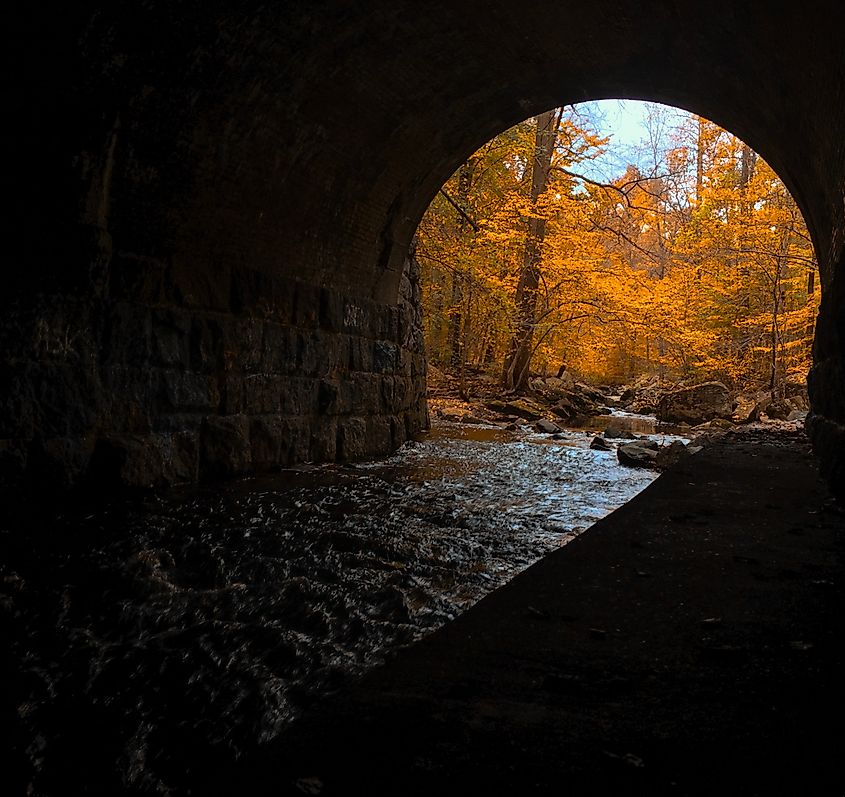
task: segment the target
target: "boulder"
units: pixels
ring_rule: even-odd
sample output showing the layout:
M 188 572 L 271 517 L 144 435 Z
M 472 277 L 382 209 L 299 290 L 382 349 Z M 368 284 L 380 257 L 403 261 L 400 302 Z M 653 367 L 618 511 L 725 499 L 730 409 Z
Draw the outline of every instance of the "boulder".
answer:
M 665 469 L 677 464 L 690 456 L 690 453 L 687 447 L 683 442 L 677 440 L 666 446 L 661 447 L 657 453 L 655 464 L 659 469 Z
M 731 417 L 732 421 L 737 424 L 745 424 L 755 422 L 759 420 L 761 414 L 766 408 L 771 401 L 769 394 L 764 392 L 756 392 L 758 393 L 740 395 L 735 400 Z
M 632 467 L 641 467 L 652 468 L 656 467 L 656 463 L 658 452 L 650 447 L 646 447 L 643 440 L 620 445 L 617 449 L 617 458 L 620 464 Z
M 734 423 L 724 418 L 719 417 L 712 419 L 709 423 L 709 428 L 715 429 L 719 429 L 728 430 L 734 428 Z
M 725 385 L 719 382 L 708 382 L 691 387 L 681 389 L 665 395 L 659 401 L 656 410 L 657 419 L 664 422 L 685 422 L 696 425 L 719 417 L 730 417 L 733 409 L 729 391 Z
M 613 449 L 613 445 L 604 438 L 600 436 L 595 436 L 592 440 L 590 444 L 590 449 L 604 451 L 609 451 Z
M 773 420 L 787 420 L 789 415 L 793 411 L 793 407 L 786 401 L 782 400 L 769 402 L 764 411 L 763 411 L 767 417 Z
M 637 439 L 636 435 L 613 424 L 609 424 L 603 432 L 605 438 L 624 439 L 632 440 Z
M 535 429 L 540 432 L 551 434 L 557 433 L 561 431 L 561 427 L 557 424 L 549 420 L 541 419 L 535 424 Z
M 561 377 L 555 377 L 537 378 L 530 380 L 529 385 L 531 389 L 543 397 L 547 401 L 554 402 L 564 395 L 575 390 L 575 381 L 571 374 L 564 372 Z
M 540 419 L 542 415 L 542 410 L 536 405 L 524 399 L 517 399 L 509 402 L 495 401 L 489 401 L 484 404 L 488 409 L 503 415 L 511 415 L 520 417 L 530 421 L 536 421 Z

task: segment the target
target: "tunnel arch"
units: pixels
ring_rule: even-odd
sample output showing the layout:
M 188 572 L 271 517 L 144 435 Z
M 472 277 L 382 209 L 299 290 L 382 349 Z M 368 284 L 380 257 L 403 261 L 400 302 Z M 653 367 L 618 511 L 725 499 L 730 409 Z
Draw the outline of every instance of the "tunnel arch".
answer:
M 414 230 L 419 226 L 419 221 L 440 189 L 472 153 L 504 131 L 515 125 L 552 109 L 564 106 L 576 106 L 581 103 L 606 100 L 626 100 L 657 103 L 703 117 L 716 124 L 723 129 L 736 135 L 747 144 L 770 165 L 784 183 L 798 206 L 812 236 L 817 256 L 821 254 L 817 239 L 809 222 L 810 205 L 806 201 L 802 201 L 800 191 L 802 187 L 800 181 L 796 182 L 790 175 L 781 171 L 776 165 L 779 152 L 775 150 L 770 152 L 762 150 L 751 140 L 739 133 L 735 127 L 727 125 L 720 120 L 703 112 L 693 105 L 685 106 L 667 103 L 659 97 L 642 94 L 631 96 L 591 96 L 575 101 L 559 102 L 550 106 L 532 106 L 525 102 L 526 107 L 534 108 L 528 114 L 504 128 L 497 130 L 491 135 L 476 135 L 473 139 L 473 145 L 460 157 L 453 157 L 441 171 L 431 173 L 430 178 L 420 188 L 420 196 L 425 198 L 425 207 L 416 219 Z M 756 125 L 743 123 L 743 128 L 752 129 Z M 767 144 L 764 137 L 759 137 L 763 145 Z M 437 184 L 432 191 L 431 184 Z
M 635 251 L 630 262 L 635 264 L 637 252 L 646 255 L 646 262 L 660 263 L 660 280 L 666 267 L 673 274 L 683 272 L 684 254 L 672 253 L 675 235 L 688 242 L 688 236 L 696 237 L 680 207 L 684 207 L 694 217 L 700 204 L 701 182 L 695 190 L 695 133 L 687 127 L 697 116 L 694 112 L 653 102 L 614 98 L 598 98 L 620 106 L 625 103 L 629 110 L 619 112 L 620 129 L 603 118 L 604 108 L 592 108 L 593 101 L 544 109 L 482 143 L 457 168 L 439 190 L 425 212 L 418 231 L 418 256 L 423 265 L 425 298 L 426 343 L 429 362 L 455 376 L 460 363 L 484 372 L 488 378 L 501 377 L 503 364 L 508 363 L 507 345 L 513 345 L 511 325 L 515 316 L 521 318 L 519 299 L 513 299 L 517 277 L 522 286 L 527 248 L 522 250 L 522 237 L 527 222 L 523 206 L 509 204 L 506 197 L 520 193 L 527 202 L 527 193 L 530 189 L 530 145 L 524 142 L 518 147 L 513 140 L 521 140 L 520 131 L 533 131 L 544 113 L 557 117 L 562 138 L 558 139 L 558 154 L 552 158 L 560 158 L 564 172 L 578 184 L 578 173 L 587 175 L 579 190 L 587 189 L 583 195 L 599 203 L 595 196 L 604 194 L 599 186 L 621 185 L 626 179 L 641 179 L 648 183 L 650 178 L 658 178 L 659 188 L 645 189 L 658 195 L 671 233 L 665 232 L 668 247 L 659 246 L 660 256 L 647 241 L 643 249 L 617 231 L 620 240 L 624 237 Z M 601 335 L 591 338 L 584 331 L 584 324 L 589 330 L 590 320 L 573 321 L 566 315 L 578 313 L 576 319 L 598 316 L 600 327 L 611 326 L 620 308 L 641 307 L 637 300 L 618 300 L 611 289 L 589 286 L 591 276 L 604 267 L 600 256 L 591 256 L 593 249 L 563 236 L 555 242 L 549 234 L 539 233 L 543 253 L 538 270 L 542 287 L 537 290 L 537 318 L 532 335 L 536 344 L 529 360 L 532 376 L 551 376 L 564 361 L 577 377 L 593 385 L 626 384 L 658 367 L 650 358 L 648 343 L 642 343 L 642 352 L 626 348 L 626 355 L 619 354 L 621 345 L 604 350 Z M 794 296 L 789 287 L 781 296 L 781 303 L 774 312 L 778 314 L 787 307 L 806 313 L 813 309 L 811 320 L 801 322 L 802 335 L 799 360 L 787 364 L 787 357 L 778 357 L 778 366 L 765 377 L 759 364 L 756 371 L 748 370 L 746 349 L 749 345 L 746 338 L 733 339 L 732 328 L 743 325 L 735 320 L 714 334 L 725 348 L 707 350 L 713 358 L 736 356 L 735 372 L 727 368 L 718 373 L 704 371 L 690 376 L 697 366 L 689 365 L 687 356 L 694 362 L 698 356 L 706 360 L 707 354 L 676 354 L 684 366 L 675 364 L 675 378 L 702 381 L 717 379 L 724 381 L 741 394 L 753 389 L 762 390 L 764 379 L 776 380 L 780 390 L 804 391 L 819 294 L 815 248 L 809 237 L 801 210 L 769 163 L 761 158 L 766 176 L 777 179 L 781 194 L 791 206 L 793 217 L 797 219 L 797 233 L 804 242 L 796 259 L 796 274 L 782 278 L 791 285 L 801 283 Z M 577 211 L 554 210 L 541 214 L 549 225 L 559 225 L 575 230 L 575 239 L 590 240 L 590 229 L 608 229 L 600 226 L 611 222 L 583 218 Z M 711 120 L 698 116 L 714 137 L 724 134 L 731 143 L 729 151 L 735 159 L 734 168 L 738 170 L 742 151 L 742 186 L 747 183 L 746 164 L 748 143 Z M 727 251 L 709 253 L 709 269 L 719 269 L 718 263 L 733 264 L 728 281 L 735 289 L 743 280 L 736 275 L 748 272 L 733 261 Z M 677 352 L 684 351 L 685 345 L 673 337 L 671 332 L 654 333 L 656 337 L 651 342 L 652 355 L 658 347 Z M 718 302 L 709 303 L 697 304 L 698 310 L 684 312 L 684 317 L 695 317 L 699 323 L 706 324 L 708 315 L 719 316 Z M 680 166 L 680 184 L 668 161 L 678 150 L 691 151 L 692 166 Z M 606 364 L 611 356 L 641 361 L 639 366 L 628 364 L 625 371 L 604 371 L 595 361 Z M 638 328 L 629 323 L 618 321 L 634 339 L 648 339 L 647 322 Z M 732 157 L 723 150 L 719 156 L 715 154 L 716 143 L 711 141 L 713 149 L 704 158 L 713 158 L 710 169 L 719 159 L 724 170 Z M 767 244 L 752 245 L 745 238 L 749 232 L 739 234 L 737 239 L 746 242 L 721 245 L 766 250 Z M 705 207 L 725 201 L 705 191 Z M 519 163 L 526 163 L 527 187 L 519 165 L 513 180 L 514 159 Z M 573 189 L 564 181 L 564 187 L 557 186 L 557 200 Z M 636 287 L 629 285 L 618 290 L 621 296 L 636 294 Z M 660 359 L 660 374 L 673 372 L 673 366 Z M 603 144 L 589 143 L 590 135 L 611 138 Z M 727 347 L 733 352 L 737 346 L 745 354 L 728 355 L 724 353 Z M 596 251 L 603 251 L 605 259 L 611 257 L 601 244 L 594 244 Z M 760 206 L 767 203 L 765 192 L 754 195 L 760 198 Z M 505 170 L 500 177 L 489 177 L 503 165 Z M 624 128 L 624 144 L 620 147 L 617 136 Z M 581 144 L 570 144 L 570 155 L 566 157 L 567 141 L 574 140 Z M 708 184 L 714 179 L 711 171 L 707 171 L 704 179 Z M 512 221 L 505 220 L 503 208 L 508 208 Z M 626 227 L 626 234 L 637 241 L 636 234 Z M 514 280 L 513 284 L 499 284 L 502 278 Z M 622 339 L 630 346 L 629 334 L 622 333 Z M 681 311 L 673 307 L 665 310 L 675 315 Z M 637 171 L 633 178 L 626 171 L 626 167 Z M 770 298 L 771 291 L 764 286 L 762 293 Z M 578 330 L 577 334 L 559 331 L 571 328 Z M 752 270 L 762 267 L 756 260 L 751 266 Z M 641 263 L 629 266 L 635 269 L 647 267 Z M 701 327 L 696 327 L 696 334 L 706 334 Z M 555 195 L 549 180 L 547 191 Z M 752 162 L 750 174 L 758 173 Z M 582 265 L 596 261 L 594 267 Z M 762 346 L 762 337 L 754 339 Z M 781 345 L 795 346 L 795 341 Z M 761 154 L 751 148 L 755 157 Z M 802 409 L 808 408 L 802 399 Z M 658 120 L 654 126 L 653 113 Z M 695 302 L 688 294 L 687 301 Z M 782 279 L 779 269 L 777 279 Z M 700 159 L 698 169 L 703 167 Z M 609 193 L 618 198 L 620 194 Z
M 816 244 L 824 292 L 811 384 L 814 439 L 833 479 L 845 482 L 841 452 L 845 447 L 845 281 L 838 271 L 845 243 L 845 71 L 832 0 L 767 8 L 718 0 L 703 7 L 672 1 L 644 11 L 617 0 L 598 0 L 587 5 L 539 3 L 515 9 L 508 3 L 465 0 L 422 7 L 407 0 L 352 3 L 294 0 L 281 6 L 223 1 L 177 6 L 154 0 L 144 4 L 93 4 L 25 22 L 22 58 L 30 79 L 21 101 L 20 152 L 33 169 L 21 186 L 19 236 L 6 332 L 4 466 L 16 480 L 22 472 L 56 470 L 68 482 L 118 469 L 129 482 L 167 482 L 238 473 L 286 461 L 365 455 L 388 450 L 424 424 L 424 359 L 414 340 L 413 279 L 403 279 L 411 237 L 431 197 L 474 146 L 541 109 L 598 97 L 648 99 L 695 111 L 738 134 L 769 161 L 797 200 Z

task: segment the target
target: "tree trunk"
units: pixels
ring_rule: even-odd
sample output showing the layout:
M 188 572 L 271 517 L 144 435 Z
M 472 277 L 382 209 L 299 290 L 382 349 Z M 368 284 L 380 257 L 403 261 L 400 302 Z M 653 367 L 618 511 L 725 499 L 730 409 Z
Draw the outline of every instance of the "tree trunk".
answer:
M 704 122 L 700 115 L 697 119 L 698 126 L 697 130 L 696 155 L 696 202 L 699 207 L 702 201 L 704 166 Z
M 455 368 L 462 368 L 464 359 L 463 346 L 463 328 L 464 275 L 455 269 L 452 276 L 452 281 L 448 322 L 447 341 L 449 364 Z M 457 200 L 459 207 L 466 211 L 475 164 L 475 160 L 471 158 L 464 163 L 459 172 Z M 465 215 L 459 212 L 457 220 L 457 227 L 460 234 L 465 231 L 467 224 Z
M 509 352 L 504 363 L 502 382 L 505 389 L 520 391 L 527 389 L 530 364 L 533 352 L 533 337 L 536 320 L 537 294 L 540 281 L 542 247 L 545 236 L 546 223 L 544 218 L 534 215 L 528 220 L 521 272 L 515 298 L 517 318 Z M 531 182 L 531 201 L 536 210 L 537 201 L 547 188 L 553 151 L 560 117 L 553 109 L 536 117 L 535 143 Z

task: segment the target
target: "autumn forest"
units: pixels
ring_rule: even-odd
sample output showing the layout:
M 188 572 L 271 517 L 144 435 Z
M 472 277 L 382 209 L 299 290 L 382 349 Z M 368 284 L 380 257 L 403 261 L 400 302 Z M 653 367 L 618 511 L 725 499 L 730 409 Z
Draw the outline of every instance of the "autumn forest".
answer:
M 533 373 L 555 375 L 562 367 L 592 383 L 623 384 L 645 374 L 669 382 L 719 380 L 735 390 L 767 390 L 774 398 L 792 383 L 803 383 L 809 366 L 818 294 L 813 248 L 799 210 L 781 180 L 748 145 L 708 120 L 661 106 L 648 107 L 648 130 L 639 159 L 610 179 L 598 178 L 590 165 L 607 151 L 610 142 L 577 106 L 553 109 L 503 132 L 472 155 L 447 182 L 432 203 L 418 230 L 418 257 L 423 269 L 428 355 L 433 365 L 458 373 L 470 369 L 496 376 L 504 389 L 522 390 Z

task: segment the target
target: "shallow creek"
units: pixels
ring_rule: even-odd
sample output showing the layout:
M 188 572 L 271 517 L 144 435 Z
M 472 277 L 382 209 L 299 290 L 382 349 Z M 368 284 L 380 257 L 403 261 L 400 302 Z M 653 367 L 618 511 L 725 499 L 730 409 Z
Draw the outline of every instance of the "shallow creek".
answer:
M 9 643 L 5 664 L 11 704 L 2 721 L 12 724 L 12 779 L 37 794 L 65 793 L 84 771 L 100 790 L 187 794 L 192 775 L 211 756 L 236 757 L 276 735 L 315 698 L 340 688 L 346 680 L 445 623 L 548 552 L 564 544 L 647 486 L 658 474 L 619 466 L 614 453 L 590 450 L 591 430 L 572 430 L 553 437 L 480 426 L 442 426 L 383 461 L 357 465 L 305 466 L 222 486 L 172 490 L 83 512 L 69 512 L 25 543 L 8 527 L 0 535 L 3 546 L 0 621 Z M 617 414 L 595 422 L 637 426 L 651 420 Z M 651 434 L 651 438 L 670 443 L 674 435 Z

